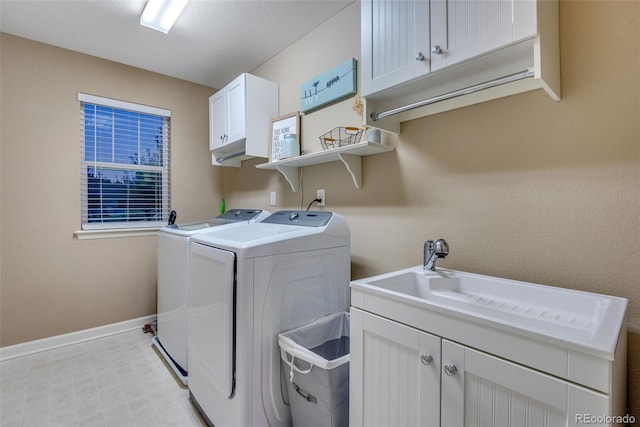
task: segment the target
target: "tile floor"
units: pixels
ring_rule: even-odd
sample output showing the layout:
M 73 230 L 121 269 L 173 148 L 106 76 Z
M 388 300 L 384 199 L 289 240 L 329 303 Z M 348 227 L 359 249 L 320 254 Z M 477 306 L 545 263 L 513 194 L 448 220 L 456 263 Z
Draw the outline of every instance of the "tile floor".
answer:
M 143 333 L 141 329 L 0 362 L 0 427 L 75 427 L 112 426 L 122 427 L 135 426 L 207 426 L 189 398 L 188 391 L 166 366 L 164 361 L 151 345 L 152 335 Z

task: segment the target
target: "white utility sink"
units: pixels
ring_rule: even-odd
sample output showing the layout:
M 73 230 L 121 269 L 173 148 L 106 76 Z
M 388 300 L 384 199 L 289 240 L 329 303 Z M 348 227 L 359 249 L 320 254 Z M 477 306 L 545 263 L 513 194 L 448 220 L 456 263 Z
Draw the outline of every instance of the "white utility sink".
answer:
M 430 309 L 474 320 L 491 323 L 504 329 L 508 328 L 516 332 L 551 338 L 556 343 L 560 342 L 612 358 L 618 338 L 618 332 L 623 325 L 627 301 L 623 298 L 536 284 L 439 268 L 434 272 L 425 270 L 419 266 L 364 279 L 352 281 L 352 286 L 365 292 L 384 295 Z

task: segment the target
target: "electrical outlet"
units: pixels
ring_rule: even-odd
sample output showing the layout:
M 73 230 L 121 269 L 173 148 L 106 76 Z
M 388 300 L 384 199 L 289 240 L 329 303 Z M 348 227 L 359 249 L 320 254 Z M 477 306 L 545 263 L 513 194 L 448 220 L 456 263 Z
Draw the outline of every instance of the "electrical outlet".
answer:
M 325 206 L 326 201 L 325 198 L 325 190 L 323 189 L 318 189 L 316 198 L 320 200 L 316 205 L 320 207 Z
M 273 190 L 270 194 L 270 205 L 272 206 L 276 206 L 277 200 L 277 193 L 274 191 Z

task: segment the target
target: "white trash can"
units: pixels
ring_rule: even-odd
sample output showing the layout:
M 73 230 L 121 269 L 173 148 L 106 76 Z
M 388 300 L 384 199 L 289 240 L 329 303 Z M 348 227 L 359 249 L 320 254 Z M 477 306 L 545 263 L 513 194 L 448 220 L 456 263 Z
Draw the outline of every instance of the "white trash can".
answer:
M 278 335 L 278 339 L 287 382 L 293 426 L 316 426 L 347 427 L 349 420 L 349 339 L 349 313 L 342 312 L 326 316 L 306 325 Z

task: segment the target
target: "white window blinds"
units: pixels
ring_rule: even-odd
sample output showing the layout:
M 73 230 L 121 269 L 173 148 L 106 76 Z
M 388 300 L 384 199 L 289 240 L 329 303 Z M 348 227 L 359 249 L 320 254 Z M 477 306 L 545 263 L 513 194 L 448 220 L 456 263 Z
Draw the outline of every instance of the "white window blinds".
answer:
M 78 94 L 81 110 L 80 114 L 82 147 L 81 154 L 82 229 L 96 229 L 153 227 L 165 224 L 168 218 L 170 202 L 170 111 L 157 108 L 83 94 Z

